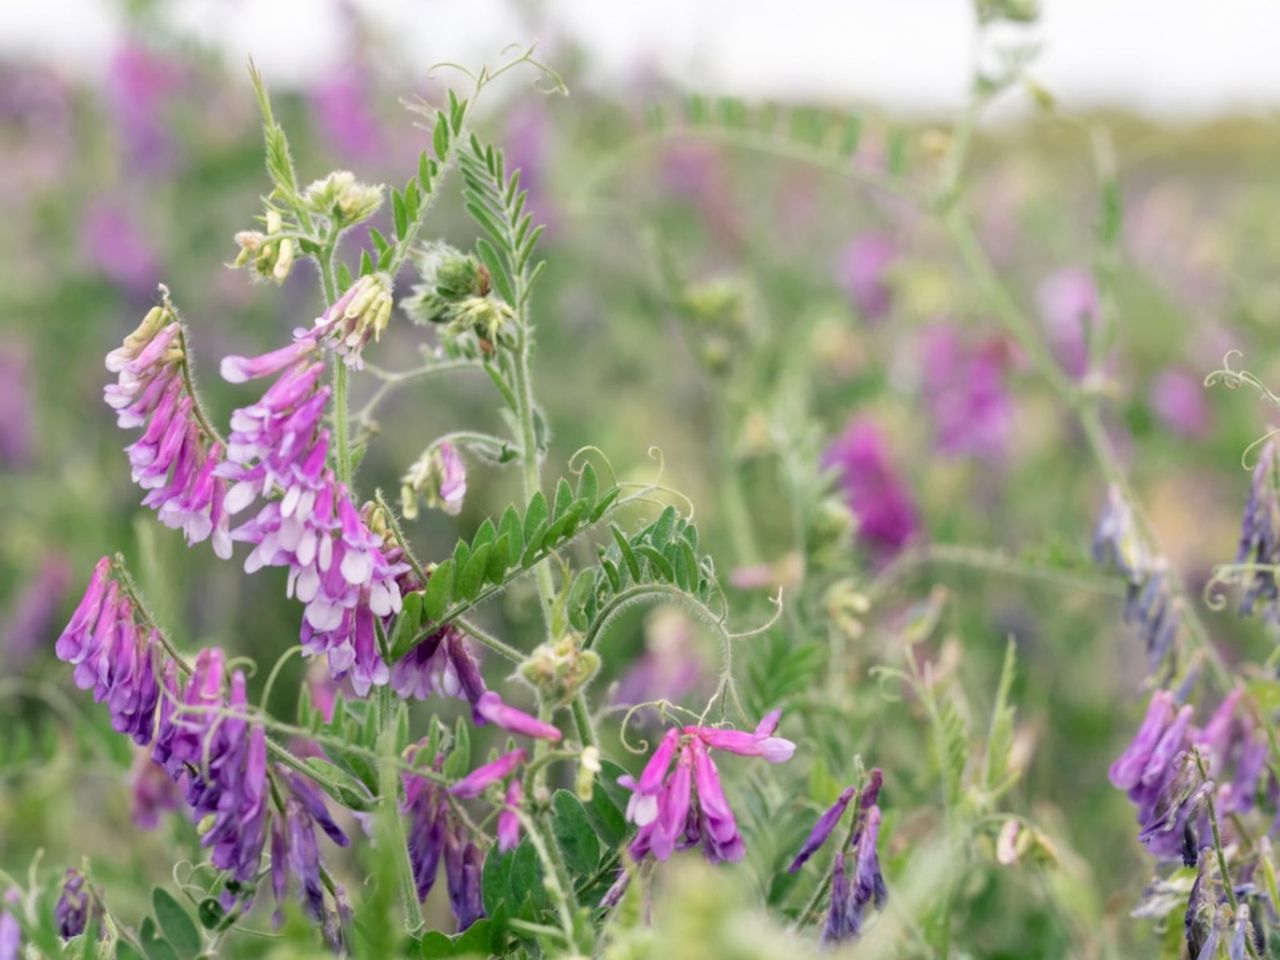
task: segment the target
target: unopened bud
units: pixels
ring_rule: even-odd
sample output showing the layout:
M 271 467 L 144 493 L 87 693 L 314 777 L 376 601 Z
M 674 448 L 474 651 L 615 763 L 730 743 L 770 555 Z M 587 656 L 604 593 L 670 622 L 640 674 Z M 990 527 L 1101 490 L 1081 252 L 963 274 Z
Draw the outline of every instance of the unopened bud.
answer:
M 600 666 L 600 658 L 594 651 L 581 649 L 579 635 L 570 631 L 556 641 L 541 644 L 519 667 L 520 675 L 543 694 L 546 699 L 556 703 L 565 703 L 594 677 Z
M 383 197 L 382 185 L 368 185 L 357 181 L 353 173 L 346 171 L 334 171 L 322 180 L 315 181 L 304 190 L 303 199 L 314 212 L 333 219 L 343 226 L 354 224 L 370 217 L 380 208 Z

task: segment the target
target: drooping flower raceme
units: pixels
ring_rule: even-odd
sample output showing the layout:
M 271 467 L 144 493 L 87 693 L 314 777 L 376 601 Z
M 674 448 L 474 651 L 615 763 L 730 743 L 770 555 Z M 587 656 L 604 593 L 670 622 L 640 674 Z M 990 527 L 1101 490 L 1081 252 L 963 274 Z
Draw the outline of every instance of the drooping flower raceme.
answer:
M 1176 707 L 1172 693 L 1161 689 L 1153 695 L 1146 714 L 1132 742 L 1110 768 L 1109 777 L 1114 786 L 1126 791 L 1138 809 L 1139 840 L 1158 859 L 1181 859 L 1187 866 L 1195 865 L 1198 851 L 1209 842 L 1206 821 L 1207 804 L 1211 800 L 1223 813 L 1241 813 L 1251 808 L 1266 765 L 1267 741 L 1248 713 L 1240 709 L 1242 694 L 1237 690 L 1228 695 L 1203 727 L 1193 726 L 1191 706 Z M 1207 779 L 1200 774 L 1197 752 L 1206 769 Z
M 1280 590 L 1272 567 L 1280 563 L 1280 451 L 1274 439 L 1266 442 L 1259 451 L 1257 463 L 1253 469 L 1251 487 L 1243 514 L 1241 535 L 1236 562 L 1257 564 L 1259 568 L 1249 574 L 1240 597 L 1239 612 L 1244 617 L 1259 611 L 1270 624 L 1280 624 Z
M 423 495 L 429 507 L 438 507 L 448 515 L 455 516 L 460 513 L 467 489 L 466 468 L 455 445 L 451 441 L 443 440 L 428 448 L 408 469 L 402 479 L 401 499 L 404 516 L 410 520 L 418 516 L 418 498 Z
M 104 387 L 104 399 L 116 412 L 120 428 L 145 428 L 139 439 L 126 448 L 134 481 L 148 492 L 143 500 L 166 526 L 183 531 L 189 545 L 210 539 L 215 553 L 226 560 L 232 553 L 224 502 L 226 483 L 215 474 L 224 455 L 223 447 L 209 434 L 198 413 L 196 399 L 189 391 L 183 369 L 185 361 L 182 328 L 166 297 L 165 304 L 153 308 L 134 332 L 106 357 L 106 368 L 117 375 L 117 381 Z
M 786 762 L 794 753 L 795 743 L 774 735 L 781 715 L 776 710 L 765 717 L 753 732 L 696 726 L 668 729 L 638 779 L 626 775 L 617 781 L 632 792 L 626 812 L 627 819 L 640 827 L 628 849 L 636 862 L 649 855 L 666 861 L 676 850 L 702 845 L 704 856 L 711 862 L 740 860 L 746 851 L 733 812 L 725 798 L 718 771 L 709 751 L 716 749 L 747 756 L 762 757 L 772 763 Z M 604 898 L 604 905 L 616 904 L 625 889 L 630 875 L 624 871 Z
M 971 456 L 985 460 L 1000 460 L 1005 455 L 1013 422 L 1013 404 L 1005 386 L 1006 350 L 999 340 L 972 345 L 965 343 L 956 327 L 946 323 L 934 323 L 923 332 L 921 344 L 922 392 L 934 423 L 935 445 L 939 453 L 949 456 Z
M 280 374 L 258 403 L 233 413 L 226 460 L 217 473 L 234 484 L 226 495 L 226 512 L 235 515 L 260 498 L 267 498 L 255 516 L 232 531 L 232 538 L 255 545 L 244 563 L 249 572 L 268 565 L 289 567 L 289 592 L 306 605 L 301 634 L 302 647 L 308 654 L 325 655 L 335 680 L 348 677 L 359 696 L 388 681 L 390 673 L 377 648 L 375 620 L 390 617 L 400 609 L 401 595 L 397 580 L 409 567 L 388 561 L 383 540 L 371 531 L 327 463 L 329 433 L 321 424 L 331 391 L 320 382 L 325 367 L 318 357 L 321 345 L 335 339 L 349 364 L 359 362 L 358 348 L 385 323 L 384 309 L 391 299 L 382 279 L 364 276 L 331 306 L 310 330 L 299 331 L 291 345 L 255 358 L 228 356 L 221 365 L 224 378 L 233 382 Z
M 846 841 L 842 842 L 833 863 L 829 914 L 823 935 L 825 942 L 837 942 L 855 938 L 861 933 L 867 907 L 882 908 L 887 898 L 887 891 L 879 863 L 878 846 L 881 813 L 878 801 L 883 779 L 881 769 L 874 768 L 861 789 L 849 785 L 819 818 L 789 867 L 789 872 L 796 873 L 828 840 L 842 819 L 851 802 L 856 798 L 854 819 Z

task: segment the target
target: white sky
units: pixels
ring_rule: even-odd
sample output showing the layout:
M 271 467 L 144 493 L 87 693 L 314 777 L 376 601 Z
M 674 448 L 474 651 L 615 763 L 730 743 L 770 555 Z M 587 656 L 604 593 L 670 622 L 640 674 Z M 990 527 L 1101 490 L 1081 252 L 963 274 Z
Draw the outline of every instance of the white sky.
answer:
M 351 0 L 382 34 L 392 38 L 408 62 L 426 64 L 445 57 L 467 63 L 492 62 L 503 45 L 561 31 L 581 41 L 591 55 L 591 81 L 624 86 L 644 64 L 683 84 L 706 92 L 778 97 L 858 98 L 908 110 L 951 109 L 964 99 L 973 27 L 967 0 L 542 0 L 534 6 L 501 0 Z M 1045 48 L 1034 75 L 1069 107 L 1121 106 L 1163 115 L 1197 116 L 1235 110 L 1274 112 L 1280 105 L 1280 0 L 1044 0 L 1044 19 L 1034 32 Z M 236 64 L 251 53 L 275 84 L 302 81 L 324 69 L 342 50 L 342 21 L 337 4 L 326 0 L 168 0 L 174 21 L 220 46 Z M 0 55 L 49 58 L 76 72 L 99 70 L 120 29 L 118 0 L 0 0 Z

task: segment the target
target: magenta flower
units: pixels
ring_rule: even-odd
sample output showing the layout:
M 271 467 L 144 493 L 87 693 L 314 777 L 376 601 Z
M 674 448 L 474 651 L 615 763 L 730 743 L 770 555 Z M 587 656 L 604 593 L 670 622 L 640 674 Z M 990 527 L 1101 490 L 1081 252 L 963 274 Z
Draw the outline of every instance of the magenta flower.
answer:
M 89 265 L 126 293 L 138 298 L 144 297 L 153 289 L 160 275 L 159 257 L 149 237 L 122 207 L 101 200 L 88 208 L 80 225 L 80 242 L 84 258 Z
M 31 359 L 25 345 L 17 341 L 0 342 L 0 408 L 6 412 L 0 419 L 0 466 L 7 470 L 16 470 L 31 465 L 34 453 L 34 404 L 28 371 L 32 369 Z
M 1177 435 L 1191 440 L 1202 439 L 1210 430 L 1210 415 L 1203 384 L 1200 379 L 1183 370 L 1167 367 L 1157 377 L 1151 388 L 1149 400 L 1152 408 L 1164 426 Z
M 1099 314 L 1099 296 L 1095 282 L 1088 272 L 1078 267 L 1066 267 L 1046 278 L 1040 285 L 1037 293 L 1041 319 L 1052 349 L 1059 363 L 1068 375 L 1075 378 L 1084 377 L 1088 367 L 1088 339 Z
M 373 160 L 382 155 L 386 146 L 379 122 L 371 106 L 372 92 L 372 78 L 364 67 L 356 63 L 349 63 L 332 70 L 312 89 L 310 99 L 312 115 L 315 121 L 333 148 L 344 156 L 352 159 Z
M 619 778 L 618 783 L 632 791 L 625 818 L 640 827 L 629 847 L 630 856 L 637 861 L 649 855 L 659 860 L 667 860 L 675 851 L 701 845 L 709 862 L 736 861 L 745 855 L 745 847 L 709 751 L 719 749 L 747 756 L 758 756 L 776 764 L 791 758 L 796 746 L 790 741 L 774 736 L 780 715 L 776 710 L 766 716 L 752 733 L 697 726 L 669 728 L 637 780 L 628 775 Z M 628 875 L 624 870 L 602 900 L 602 906 L 616 905 L 626 888 Z
M 518 778 L 513 778 L 509 783 L 505 799 L 505 804 L 498 818 L 496 831 L 499 851 L 506 852 L 514 848 L 519 843 L 521 824 L 517 811 L 521 808 L 523 799 L 523 788 Z
M 891 270 L 901 254 L 891 238 L 877 233 L 865 233 L 852 240 L 841 253 L 837 269 L 838 280 L 861 318 L 870 321 L 880 321 L 890 313 L 893 303 L 893 292 L 890 282 Z
M 560 730 L 549 724 L 506 704 L 496 692 L 488 691 L 481 696 L 475 705 L 475 714 L 485 721 L 513 733 L 558 742 L 562 737 Z
M 0 660 L 8 671 L 17 672 L 33 653 L 47 641 L 71 578 L 71 568 L 66 558 L 59 553 L 51 552 L 45 555 L 33 580 L 22 588 L 0 628 L 0 636 L 5 644 Z
M 11 909 L 0 908 L 0 960 L 21 960 L 21 926 L 12 911 L 20 908 L 20 896 L 16 889 L 11 888 L 5 893 L 3 901 Z
M 129 41 L 117 50 L 110 63 L 107 84 L 108 100 L 118 128 L 133 164 L 145 171 L 154 171 L 168 163 L 172 155 L 172 145 L 163 120 L 163 105 L 184 77 L 179 63 L 165 58 L 135 42 Z
M 405 795 L 403 808 L 409 819 L 407 845 L 419 901 L 425 901 L 434 884 L 443 852 L 449 813 L 449 805 L 441 787 L 424 777 L 407 773 L 404 777 Z M 437 758 L 435 768 L 438 772 L 442 758 Z
M 836 470 L 847 504 L 859 521 L 858 535 L 881 557 L 887 557 L 897 553 L 920 532 L 917 510 L 906 484 L 890 462 L 886 441 L 877 425 L 867 417 L 854 417 L 843 434 L 823 453 L 823 466 Z
M 523 748 L 518 748 L 474 770 L 469 774 L 449 787 L 449 793 L 462 799 L 473 799 L 481 795 L 488 787 L 510 775 L 526 758 L 527 754 Z
M 1005 352 L 998 340 L 971 347 L 963 341 L 957 328 L 948 323 L 935 323 L 922 334 L 921 353 L 924 397 L 934 422 L 935 446 L 944 455 L 966 455 L 985 460 L 1000 460 L 1005 455 L 1012 426 L 1012 403 L 1005 386 Z
M 117 375 L 117 382 L 104 387 L 104 399 L 117 413 L 117 424 L 124 428 L 146 427 L 139 439 L 126 448 L 134 482 L 147 491 L 142 504 L 156 510 L 159 520 L 170 528 L 182 530 L 189 545 L 209 539 L 216 554 L 226 560 L 232 554 L 228 514 L 224 506 L 225 484 L 217 475 L 224 454 L 221 445 L 206 432 L 197 414 L 195 398 L 188 392 L 183 370 L 182 328 L 167 303 L 150 311 L 137 329 L 106 357 L 106 368 Z

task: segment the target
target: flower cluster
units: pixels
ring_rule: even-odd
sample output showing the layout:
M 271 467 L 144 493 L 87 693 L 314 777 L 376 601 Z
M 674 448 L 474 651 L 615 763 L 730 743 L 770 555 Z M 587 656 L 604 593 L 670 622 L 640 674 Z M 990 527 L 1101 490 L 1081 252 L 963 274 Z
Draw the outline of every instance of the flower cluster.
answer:
M 114 728 L 152 749 L 135 774 L 135 816 L 143 825 L 154 824 L 160 810 L 172 807 L 172 791 L 181 789 L 214 866 L 227 872 L 225 905 L 252 900 L 268 826 L 268 776 L 266 736 L 262 727 L 250 720 L 244 673 L 236 670 L 229 677 L 223 652 L 213 647 L 199 652 L 189 678 L 182 679 L 174 659 L 162 658 L 159 631 L 141 627 L 127 590 L 112 575 L 110 558 L 103 558 L 96 566 L 86 592 L 55 646 L 58 657 L 75 666 L 74 677 L 80 687 L 93 690 L 95 699 L 108 704 Z M 303 885 L 308 903 L 313 903 L 314 823 L 339 844 L 346 843 L 318 796 L 302 780 L 288 778 L 295 808 L 285 808 L 288 834 L 289 862 Z
M 1267 757 L 1267 740 L 1248 714 L 1240 709 L 1242 694 L 1238 689 L 1228 695 L 1202 728 L 1193 726 L 1191 706 L 1176 707 L 1173 695 L 1165 690 L 1155 692 L 1134 740 L 1109 769 L 1111 784 L 1126 792 L 1138 809 L 1139 840 L 1158 859 L 1180 859 L 1188 866 L 1194 865 L 1207 836 L 1205 820 L 1210 801 L 1223 813 L 1241 813 L 1253 807 Z
M 444 859 L 449 901 L 460 931 L 465 930 L 484 915 L 481 885 L 483 856 L 462 819 L 455 813 L 450 803 L 450 795 L 463 800 L 479 796 L 486 788 L 511 774 L 525 760 L 525 751 L 518 749 L 478 769 L 448 789 L 423 775 L 409 773 L 403 777 L 405 792 L 403 810 L 410 819 L 407 839 L 410 861 L 419 900 L 424 902 L 435 883 L 440 862 Z M 511 815 L 504 810 L 498 831 L 500 839 L 506 837 L 502 850 L 510 849 L 518 835 L 518 826 L 513 836 L 508 820 Z M 519 802 L 517 781 L 513 780 L 507 796 Z M 438 772 L 442 758 L 437 757 L 433 768 Z
M 375 618 L 388 618 L 400 609 L 401 595 L 397 580 L 409 567 L 388 561 L 384 542 L 371 531 L 327 461 L 330 434 L 321 424 L 331 390 L 319 382 L 325 366 L 317 357 L 322 342 L 335 337 L 349 362 L 359 361 L 357 349 L 372 329 L 375 333 L 389 296 L 382 280 L 364 276 L 333 304 L 309 331 L 299 331 L 291 345 L 255 358 L 224 357 L 221 374 L 231 383 L 280 374 L 258 403 L 234 411 L 225 462 L 217 473 L 234 484 L 226 495 L 226 512 L 235 515 L 260 498 L 268 498 L 255 516 L 232 531 L 231 538 L 255 545 L 244 563 L 249 573 L 267 565 L 289 567 L 289 592 L 306 605 L 300 641 L 307 654 L 325 655 L 335 679 L 349 677 L 358 695 L 387 682 L 390 672 L 377 647 Z
M 1236 562 L 1262 565 L 1250 574 L 1240 598 L 1239 611 L 1242 616 L 1248 616 L 1260 609 L 1268 623 L 1280 626 L 1280 591 L 1273 567 L 1280 564 L 1280 450 L 1274 439 L 1267 441 L 1260 450 L 1257 464 L 1254 468 L 1249 496 L 1244 509 L 1240 541 Z
M 618 782 L 632 792 L 625 816 L 640 828 L 628 848 L 631 856 L 636 862 L 650 855 L 659 860 L 667 860 L 675 850 L 701 845 L 708 862 L 739 861 L 746 851 L 733 812 L 728 803 L 710 749 L 718 749 L 745 756 L 762 757 L 772 764 L 788 761 L 795 751 L 794 742 L 774 736 L 781 714 L 775 710 L 764 717 L 753 732 L 698 726 L 669 728 L 638 779 L 622 776 Z M 604 904 L 615 904 L 626 888 L 630 875 L 624 871 L 604 898 Z
M 985 460 L 1000 460 L 1005 454 L 1013 423 L 1013 405 L 1004 381 L 1008 350 L 1000 340 L 992 340 L 972 346 L 964 343 L 956 326 L 937 322 L 924 331 L 921 344 L 922 384 L 924 397 L 934 423 L 935 445 L 938 452 L 949 457 L 966 455 Z
M 831 900 L 828 918 L 823 935 L 824 942 L 839 942 L 857 937 L 861 932 L 867 907 L 872 905 L 877 910 L 882 909 L 887 898 L 887 892 L 879 861 L 878 846 L 881 812 L 877 802 L 882 780 L 881 772 L 877 769 L 872 771 L 867 784 L 861 792 L 852 832 L 846 845 L 837 854 L 833 867 Z M 814 832 L 824 825 L 820 821 Z
M 414 519 L 418 514 L 418 499 L 424 497 L 429 508 L 440 507 L 447 515 L 456 516 L 461 510 L 467 487 L 466 468 L 456 447 L 452 442 L 444 440 L 430 446 L 409 468 L 402 479 L 401 501 L 403 514 L 408 519 Z
M 145 427 L 142 437 L 126 448 L 134 482 L 148 491 L 142 504 L 156 510 L 161 523 L 184 532 L 188 545 L 210 539 L 215 553 L 226 560 L 232 553 L 225 505 L 226 483 L 216 474 L 225 452 L 203 424 L 184 371 L 183 331 L 166 294 L 164 304 L 153 308 L 119 348 L 106 355 L 106 368 L 117 375 L 117 381 L 104 387 L 104 399 L 116 412 L 118 425 L 125 429 Z
M 450 624 L 423 639 L 393 666 L 390 681 L 393 690 L 403 698 L 425 700 L 434 693 L 445 697 L 463 697 L 471 705 L 473 720 L 479 725 L 492 724 L 511 732 L 531 737 L 559 741 L 562 735 L 557 728 L 506 704 L 496 692 L 487 689 L 475 658 L 460 630 Z
M 333 819 L 320 795 L 308 781 L 281 768 L 277 768 L 277 778 L 289 787 L 289 796 L 284 799 L 283 816 L 274 819 L 271 830 L 271 885 L 277 905 L 274 921 L 278 927 L 282 920 L 282 906 L 287 897 L 291 877 L 296 881 L 304 907 L 311 918 L 320 924 L 325 940 L 335 952 L 340 951 L 342 926 L 349 918 L 349 909 L 340 886 L 333 889 L 334 909 L 330 911 L 326 904 L 321 862 L 316 833 L 317 826 L 338 847 L 347 847 L 350 841 Z
M 1151 556 L 1144 542 L 1131 508 L 1122 491 L 1113 486 L 1108 489 L 1107 499 L 1093 538 L 1092 551 L 1094 563 L 1117 571 L 1127 579 L 1124 619 L 1143 641 L 1150 669 L 1154 671 L 1173 648 L 1182 621 L 1181 602 L 1172 592 L 1165 561 Z
M 920 531 L 917 509 L 907 486 L 890 461 L 888 446 L 882 432 L 872 420 L 861 416 L 851 421 L 842 435 L 828 448 L 823 457 L 823 466 L 837 471 L 838 479 L 848 505 L 858 519 L 858 534 L 879 556 L 891 556 L 904 548 Z
M 84 933 L 88 925 L 91 909 L 97 914 L 98 910 L 91 902 L 90 893 L 85 887 L 85 878 L 77 869 L 70 868 L 66 871 L 60 894 L 54 909 L 54 915 L 60 936 L 68 940 Z M 100 928 L 99 937 L 104 932 Z

